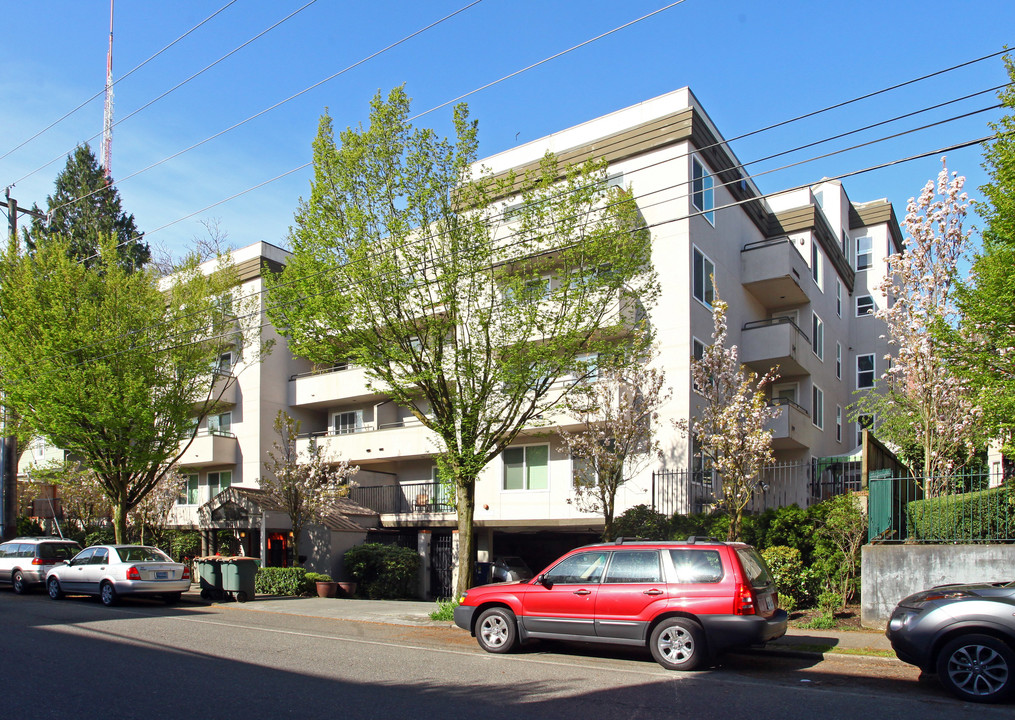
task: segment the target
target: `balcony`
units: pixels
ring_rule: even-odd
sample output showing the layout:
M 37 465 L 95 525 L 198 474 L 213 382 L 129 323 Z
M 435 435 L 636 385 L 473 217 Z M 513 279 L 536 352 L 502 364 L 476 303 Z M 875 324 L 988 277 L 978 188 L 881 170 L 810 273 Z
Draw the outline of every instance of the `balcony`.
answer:
M 781 377 L 811 374 L 812 369 L 820 362 L 813 353 L 809 338 L 789 317 L 779 317 L 745 323 L 742 329 L 741 352 L 741 361 L 757 373 L 762 374 L 777 366 Z
M 764 429 L 773 431 L 772 447 L 777 450 L 788 449 L 804 449 L 812 447 L 816 441 L 820 432 L 813 426 L 809 413 L 803 407 L 792 401 L 782 398 L 773 398 L 772 405 L 780 406 L 781 411 L 778 416 L 767 421 Z
M 417 515 L 430 515 L 456 512 L 455 498 L 452 489 L 440 483 L 427 481 L 392 485 L 361 487 L 352 487 L 350 494 L 351 500 L 380 514 Z
M 291 407 L 314 408 L 324 408 L 342 403 L 362 401 L 378 398 L 383 396 L 368 388 L 365 368 L 343 365 L 326 370 L 290 376 L 288 392 L 288 402 Z
M 208 401 L 213 409 L 223 409 L 237 404 L 238 390 L 238 379 L 229 372 L 215 371 L 212 388 L 209 395 L 202 394 L 194 398 L 193 402 L 194 406 L 201 406 Z
M 430 457 L 439 450 L 440 442 L 437 435 L 414 419 L 382 425 L 378 428 L 371 424 L 364 425 L 353 432 L 335 433 L 331 431 L 300 437 L 297 441 L 297 449 L 300 454 L 308 453 L 312 441 L 323 447 L 325 456 L 333 460 L 346 460 L 353 464 L 364 464 L 378 461 L 420 459 Z
M 746 244 L 741 253 L 741 270 L 742 284 L 765 308 L 772 309 L 803 304 L 809 301 L 806 288 L 810 287 L 810 268 L 791 240 L 785 237 Z
M 195 438 L 179 461 L 179 465 L 191 468 L 206 467 L 235 464 L 238 460 L 238 441 L 234 434 L 222 433 L 211 434 L 202 433 Z

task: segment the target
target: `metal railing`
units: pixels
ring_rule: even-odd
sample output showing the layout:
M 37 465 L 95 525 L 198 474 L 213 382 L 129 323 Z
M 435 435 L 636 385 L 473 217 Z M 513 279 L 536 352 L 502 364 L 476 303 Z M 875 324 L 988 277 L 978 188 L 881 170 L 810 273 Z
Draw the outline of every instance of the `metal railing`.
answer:
M 809 336 L 803 331 L 791 317 L 780 316 L 776 317 L 763 319 L 745 322 L 741 329 L 744 331 L 766 327 L 773 327 L 778 325 L 789 324 L 798 334 L 802 336 L 807 343 L 810 344 Z
M 419 514 L 452 513 L 457 511 L 453 489 L 439 482 L 431 481 L 423 481 L 396 485 L 364 486 L 352 487 L 349 498 L 359 504 L 381 514 Z
M 1000 473 L 974 472 L 932 478 L 896 477 L 876 477 L 873 472 L 868 482 L 868 541 L 874 543 L 962 543 L 1015 542 L 1015 481 L 1004 482 Z
M 722 496 L 722 478 L 712 470 L 672 470 L 652 473 L 651 500 L 653 509 L 665 515 L 707 513 L 716 509 Z M 775 463 L 762 469 L 756 489 L 747 508 L 748 512 L 758 512 L 795 503 L 804 506 L 817 502 L 826 491 L 813 481 L 813 464 L 809 462 Z

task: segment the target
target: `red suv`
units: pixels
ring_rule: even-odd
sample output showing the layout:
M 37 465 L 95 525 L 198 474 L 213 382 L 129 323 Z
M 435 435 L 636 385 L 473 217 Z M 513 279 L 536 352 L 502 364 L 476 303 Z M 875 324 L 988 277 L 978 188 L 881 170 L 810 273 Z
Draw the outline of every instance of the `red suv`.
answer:
M 647 645 L 656 661 L 669 670 L 695 669 L 725 649 L 763 643 L 783 636 L 787 627 L 787 613 L 777 607 L 777 589 L 764 562 L 753 546 L 692 537 L 684 542 L 619 540 L 613 543 L 590 545 L 570 551 L 532 580 L 483 586 L 468 590 L 454 614 L 456 624 L 474 635 L 481 647 L 491 653 L 506 653 L 528 639 L 550 639 L 641 646 Z

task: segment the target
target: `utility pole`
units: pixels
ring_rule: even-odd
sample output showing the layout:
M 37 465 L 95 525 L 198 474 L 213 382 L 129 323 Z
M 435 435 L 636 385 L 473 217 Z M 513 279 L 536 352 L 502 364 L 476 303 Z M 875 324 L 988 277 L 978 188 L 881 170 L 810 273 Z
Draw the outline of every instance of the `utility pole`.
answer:
M 0 439 L 0 539 L 6 540 L 16 535 L 17 499 L 17 438 L 13 435 L 6 435 Z M 19 207 L 17 200 L 10 196 L 11 187 L 7 187 L 5 191 L 6 201 L 0 201 L 0 205 L 7 209 L 9 236 L 9 241 L 13 247 L 18 243 L 17 222 L 19 214 L 45 219 L 46 214 L 36 210 L 31 210 Z M 6 432 L 15 419 L 10 409 L 3 404 L 0 432 Z

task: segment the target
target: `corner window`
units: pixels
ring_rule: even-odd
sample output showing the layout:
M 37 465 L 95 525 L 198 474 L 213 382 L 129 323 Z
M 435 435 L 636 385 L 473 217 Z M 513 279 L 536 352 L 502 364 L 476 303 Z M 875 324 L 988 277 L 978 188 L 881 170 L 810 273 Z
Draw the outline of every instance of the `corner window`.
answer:
M 693 282 L 692 292 L 695 298 L 711 309 L 714 298 L 714 265 L 711 260 L 702 253 L 695 247 L 693 251 L 693 262 L 692 266 Z
M 864 295 L 856 297 L 856 317 L 862 317 L 872 315 L 876 308 L 873 297 L 869 295 Z
M 548 490 L 548 445 L 534 445 L 522 447 L 508 448 L 502 452 L 504 469 L 503 490 Z
M 819 359 L 823 361 L 823 322 L 816 313 L 812 313 L 812 335 L 811 339 L 812 343 L 812 349 L 814 353 Z
M 872 266 L 872 238 L 868 236 L 864 236 L 856 239 L 856 271 L 866 270 Z
M 823 391 L 817 386 L 812 386 L 812 422 L 818 429 L 823 429 Z
M 715 226 L 714 207 L 714 178 L 696 156 L 692 156 L 692 179 L 691 196 L 692 204 L 711 225 Z
M 874 354 L 857 355 L 857 388 L 861 389 L 874 387 L 875 381 L 875 358 Z

